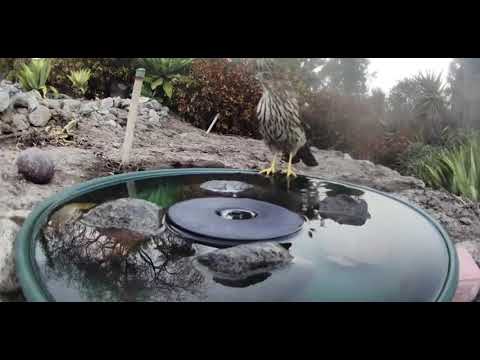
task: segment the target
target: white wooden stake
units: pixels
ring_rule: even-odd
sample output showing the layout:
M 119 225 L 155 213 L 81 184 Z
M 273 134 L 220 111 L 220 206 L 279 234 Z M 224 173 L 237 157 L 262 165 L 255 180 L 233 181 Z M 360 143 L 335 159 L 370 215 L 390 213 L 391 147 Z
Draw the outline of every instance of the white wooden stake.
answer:
M 128 164 L 133 143 L 135 126 L 137 115 L 138 105 L 143 83 L 145 76 L 145 69 L 137 69 L 132 94 L 127 121 L 126 132 L 122 150 L 122 160 L 121 162 L 122 166 Z
M 218 113 L 213 120 L 208 129 L 206 133 L 206 134 L 210 134 L 209 133 L 212 129 L 218 119 L 218 118 L 220 114 Z

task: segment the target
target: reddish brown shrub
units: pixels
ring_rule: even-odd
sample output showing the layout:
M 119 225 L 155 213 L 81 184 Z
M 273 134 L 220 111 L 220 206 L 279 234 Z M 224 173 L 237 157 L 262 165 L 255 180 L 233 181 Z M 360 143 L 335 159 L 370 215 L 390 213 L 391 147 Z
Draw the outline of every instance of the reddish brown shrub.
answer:
M 255 138 L 259 138 L 258 123 L 256 116 L 256 107 L 261 95 L 261 90 L 249 68 L 243 64 L 230 62 L 226 59 L 198 59 L 193 61 L 190 73 L 193 82 L 181 84 L 176 87 L 173 103 L 175 109 L 185 120 L 202 129 L 207 129 L 216 114 L 221 114 L 214 128 L 214 132 L 230 135 L 236 135 Z

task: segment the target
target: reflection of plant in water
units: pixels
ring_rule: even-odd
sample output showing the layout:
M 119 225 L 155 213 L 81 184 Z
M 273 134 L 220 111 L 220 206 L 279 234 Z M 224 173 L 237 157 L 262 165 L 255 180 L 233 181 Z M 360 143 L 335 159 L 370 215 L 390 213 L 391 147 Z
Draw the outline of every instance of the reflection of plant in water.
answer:
M 167 251 L 165 244 L 174 244 L 173 234 L 166 232 L 143 243 L 134 250 L 109 261 L 98 261 L 100 253 L 91 247 L 101 239 L 96 236 L 84 238 L 89 233 L 90 229 L 79 229 L 77 221 L 77 226 L 71 224 L 63 229 L 63 235 L 57 233 L 42 241 L 46 255 L 49 260 L 44 268 L 44 274 L 47 279 L 60 281 L 68 287 L 77 289 L 83 299 L 94 301 L 123 301 L 154 300 L 179 301 L 195 297 L 201 297 L 200 287 L 204 282 L 204 275 L 195 268 L 184 252 L 177 254 L 173 251 Z M 96 231 L 104 237 L 112 234 L 106 235 L 102 232 Z M 112 242 L 104 239 L 104 245 Z
M 177 202 L 180 195 L 180 187 L 177 185 L 166 183 L 156 186 L 158 187 L 142 190 L 137 193 L 137 198 L 145 200 L 153 203 L 163 208 L 167 208 Z

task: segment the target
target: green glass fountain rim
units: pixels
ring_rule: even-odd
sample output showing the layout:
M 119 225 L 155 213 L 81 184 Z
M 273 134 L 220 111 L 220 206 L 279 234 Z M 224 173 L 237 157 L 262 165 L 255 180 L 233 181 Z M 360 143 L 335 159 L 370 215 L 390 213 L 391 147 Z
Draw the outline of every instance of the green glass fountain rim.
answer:
M 33 302 L 51 302 L 55 300 L 49 292 L 40 277 L 40 272 L 35 261 L 35 239 L 47 221 L 49 216 L 54 209 L 82 195 L 104 188 L 127 182 L 183 175 L 244 174 L 253 175 L 258 173 L 253 170 L 247 170 L 216 168 L 194 168 L 192 169 L 173 169 L 153 170 L 121 174 L 98 178 L 75 185 L 46 199 L 33 209 L 25 221 L 17 236 L 15 245 L 16 267 L 17 277 L 26 300 Z M 379 194 L 401 203 L 415 211 L 426 219 L 436 228 L 443 238 L 449 257 L 448 272 L 442 290 L 435 301 L 439 302 L 451 302 L 458 286 L 459 270 L 459 262 L 455 247 L 443 227 L 424 211 L 397 197 L 365 186 L 361 186 L 345 182 L 340 182 L 312 176 L 307 177 L 334 184 L 342 185 Z

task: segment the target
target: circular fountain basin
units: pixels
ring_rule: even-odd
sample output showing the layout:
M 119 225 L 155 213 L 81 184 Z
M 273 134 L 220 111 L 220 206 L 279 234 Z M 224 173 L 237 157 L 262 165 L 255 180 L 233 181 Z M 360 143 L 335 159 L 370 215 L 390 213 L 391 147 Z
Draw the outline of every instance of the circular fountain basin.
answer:
M 458 261 L 455 249 L 442 227 L 421 210 L 401 200 L 369 188 L 317 178 L 300 176 L 289 181 L 280 176 L 270 180 L 251 171 L 220 169 L 181 169 L 138 172 L 96 179 L 77 185 L 48 199 L 34 209 L 23 225 L 16 242 L 17 275 L 26 299 L 30 301 L 386 301 L 395 302 L 406 301 L 427 302 L 452 300 L 458 283 Z M 123 212 L 118 214 L 119 220 L 110 219 L 109 205 L 122 198 L 122 212 L 131 199 L 142 214 L 138 222 Z M 59 214 L 76 214 L 75 222 L 69 227 L 75 235 L 57 235 Z M 90 241 L 78 240 L 77 227 L 83 225 L 82 237 L 91 230 L 100 246 Z M 112 264 L 101 257 L 107 252 L 116 256 Z M 118 229 L 118 223 L 127 225 L 128 229 Z

